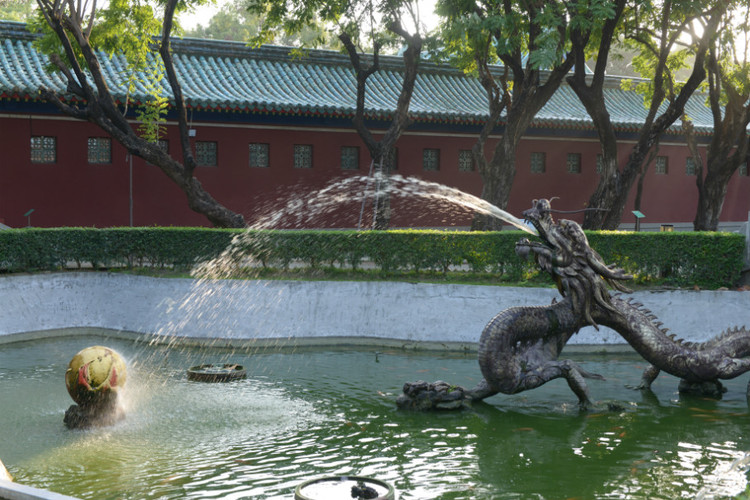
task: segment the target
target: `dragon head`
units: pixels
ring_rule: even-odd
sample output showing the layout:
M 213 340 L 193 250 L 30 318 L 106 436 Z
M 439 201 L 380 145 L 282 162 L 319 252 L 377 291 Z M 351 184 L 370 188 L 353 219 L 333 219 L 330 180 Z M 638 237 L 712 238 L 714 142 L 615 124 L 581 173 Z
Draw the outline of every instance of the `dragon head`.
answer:
M 577 252 L 574 246 L 581 246 L 580 236 L 584 241 L 583 246 L 588 246 L 585 235 L 578 225 L 574 221 L 563 220 L 556 222 L 551 215 L 551 200 L 545 199 L 534 199 L 530 209 L 525 210 L 522 214 L 526 223 L 533 225 L 537 232 L 541 245 L 554 252 L 557 260 L 562 259 L 566 261 Z M 524 239 L 519 243 L 521 247 L 529 245 L 528 239 Z M 554 263 L 560 265 L 562 261 Z
M 561 293 L 565 296 L 571 295 L 575 306 L 590 324 L 596 325 L 591 315 L 594 303 L 605 309 L 613 311 L 607 289 L 608 286 L 620 291 L 630 291 L 619 282 L 633 278 L 621 269 L 607 265 L 595 250 L 591 248 L 585 233 L 577 222 L 563 219 L 556 223 L 552 217 L 550 199 L 533 200 L 531 208 L 523 212 L 524 221 L 532 224 L 537 231 L 540 241 L 532 242 L 524 238 L 516 244 L 516 251 L 519 256 L 526 257 L 533 253 L 537 264 L 542 270 L 550 274 L 556 282 Z
M 525 222 L 532 224 L 537 231 L 539 238 L 543 240 L 548 246 L 553 246 L 548 237 L 555 223 L 551 216 L 551 202 L 546 199 L 532 200 L 532 208 L 525 210 L 522 214 Z

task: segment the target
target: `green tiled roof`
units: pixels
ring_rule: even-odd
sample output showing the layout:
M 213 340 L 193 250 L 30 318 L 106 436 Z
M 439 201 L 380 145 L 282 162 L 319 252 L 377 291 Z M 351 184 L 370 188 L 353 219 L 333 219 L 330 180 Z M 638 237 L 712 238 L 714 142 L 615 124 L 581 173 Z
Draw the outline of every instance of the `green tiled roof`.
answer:
M 346 117 L 353 116 L 356 100 L 355 79 L 347 56 L 332 51 L 316 50 L 301 58 L 290 56 L 288 47 L 268 46 L 249 48 L 244 43 L 191 39 L 174 39 L 175 64 L 187 104 L 194 109 L 299 115 Z M 420 72 L 409 110 L 418 121 L 464 124 L 482 123 L 488 115 L 485 93 L 477 80 L 451 68 L 425 61 L 420 64 Z M 33 47 L 34 35 L 29 34 L 22 23 L 0 22 L 0 99 L 38 99 L 38 87 L 45 85 L 59 92 L 65 92 L 66 82 L 58 75 L 45 72 L 45 59 Z M 402 79 L 400 56 L 381 57 L 381 71 L 372 75 L 368 81 L 367 113 L 370 118 L 387 118 L 395 108 Z M 535 118 L 534 126 L 573 129 L 593 129 L 591 120 L 571 88 L 564 84 Z M 634 92 L 621 90 L 618 79 L 610 78 L 605 92 L 611 119 L 619 130 L 637 131 L 646 115 L 642 98 Z M 103 56 L 100 60 L 111 91 L 118 100 L 124 101 L 127 95 L 123 59 Z M 694 121 L 698 132 L 709 133 L 712 129 L 712 118 L 701 96 L 693 96 L 686 111 Z M 141 86 L 129 97 L 136 102 L 145 99 L 146 89 Z M 170 89 L 165 79 L 162 83 L 163 89 Z

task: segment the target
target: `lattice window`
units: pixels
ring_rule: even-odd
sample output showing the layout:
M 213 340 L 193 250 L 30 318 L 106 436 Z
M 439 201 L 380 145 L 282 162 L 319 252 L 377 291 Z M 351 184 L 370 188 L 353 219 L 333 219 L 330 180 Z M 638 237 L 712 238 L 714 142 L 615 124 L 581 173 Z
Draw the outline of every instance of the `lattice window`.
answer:
M 601 154 L 597 154 L 596 157 L 596 173 L 598 174 L 602 174 L 604 169 L 603 162 L 603 155 Z
M 743 163 L 745 164 L 741 164 L 738 169 L 739 173 L 739 176 L 748 176 L 748 163 Z
M 359 147 L 347 146 L 343 146 L 341 149 L 341 168 L 345 170 L 355 170 L 359 169 Z
M 296 144 L 294 147 L 294 168 L 312 168 L 313 150 L 312 145 L 305 145 Z
M 31 163 L 56 163 L 56 137 L 50 136 L 31 136 Z
M 97 164 L 108 164 L 112 162 L 111 139 L 102 137 L 90 137 L 88 140 L 88 150 L 87 155 L 88 159 L 88 163 Z
M 214 141 L 196 141 L 195 146 L 195 160 L 197 165 L 202 166 L 218 166 L 218 143 Z
M 573 174 L 581 174 L 581 153 L 568 153 L 566 163 L 567 172 Z
M 268 143 L 249 143 L 249 166 L 252 167 L 267 168 L 270 164 L 270 153 L 269 155 L 270 147 Z
M 697 175 L 696 174 L 696 165 L 694 160 L 693 157 L 690 157 L 686 158 L 686 175 L 693 176 Z
M 546 152 L 532 152 L 531 154 L 530 163 L 531 173 L 536 173 L 541 174 L 546 172 Z
M 426 148 L 423 151 L 423 170 L 428 171 L 438 171 L 440 166 L 440 149 Z
M 655 174 L 662 175 L 666 175 L 668 172 L 668 157 L 664 156 L 657 156 L 655 163 Z
M 471 150 L 459 150 L 458 166 L 458 170 L 462 172 L 472 172 L 476 170 L 473 155 Z

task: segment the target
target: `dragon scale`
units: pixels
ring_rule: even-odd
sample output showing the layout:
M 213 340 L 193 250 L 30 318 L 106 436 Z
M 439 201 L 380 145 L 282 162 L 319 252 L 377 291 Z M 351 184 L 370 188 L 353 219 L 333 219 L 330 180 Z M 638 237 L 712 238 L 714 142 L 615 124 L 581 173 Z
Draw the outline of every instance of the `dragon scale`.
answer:
M 548 306 L 512 307 L 497 314 L 485 327 L 479 340 L 478 361 L 484 379 L 473 389 L 469 390 L 442 382 L 407 382 L 397 404 L 403 408 L 434 409 L 459 407 L 470 401 L 480 400 L 498 393 L 512 394 L 538 387 L 555 378 L 565 378 L 569 386 L 578 397 L 580 407 L 585 408 L 592 405 L 584 378 L 603 378 L 598 375 L 589 373 L 570 360 L 560 359 L 563 348 L 573 335 L 585 326 L 607 326 L 623 337 L 651 366 L 645 370 L 639 388 L 648 389 L 660 372 L 664 371 L 681 379 L 680 390 L 720 398 L 723 388 L 719 380 L 734 378 L 750 370 L 750 332 L 745 327 L 731 329 L 705 342 L 695 343 L 674 339 L 649 310 L 621 294 L 610 294 L 610 288 L 623 293 L 631 292 L 622 282 L 633 278 L 621 269 L 606 264 L 596 251 L 591 248 L 583 231 L 577 223 L 567 220 L 556 222 L 552 219 L 550 202 L 545 199 L 533 201 L 533 206 L 522 214 L 536 229 L 540 241 L 533 242 L 523 237 L 516 245 L 516 253 L 524 258 L 533 256 L 537 265 L 554 279 L 563 298 Z
M 734 378 L 750 370 L 750 333 L 745 327 L 731 329 L 705 342 L 686 342 L 669 333 L 651 312 L 642 305 L 615 295 L 611 300 L 619 315 L 604 314 L 598 315 L 598 322 L 615 330 L 647 361 L 652 365 L 644 375 L 642 388 L 648 388 L 660 369 L 689 383 L 700 383 Z

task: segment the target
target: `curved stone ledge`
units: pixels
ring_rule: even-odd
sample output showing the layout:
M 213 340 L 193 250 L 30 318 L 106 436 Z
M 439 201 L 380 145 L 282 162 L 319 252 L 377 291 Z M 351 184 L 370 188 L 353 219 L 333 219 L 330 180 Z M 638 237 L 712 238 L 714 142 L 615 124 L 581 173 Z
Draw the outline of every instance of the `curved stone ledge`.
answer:
M 5 276 L 0 279 L 0 342 L 70 334 L 72 329 L 85 333 L 87 328 L 104 329 L 135 338 L 145 335 L 151 340 L 199 345 L 220 340 L 227 346 L 283 346 L 365 345 L 461 351 L 474 349 L 484 326 L 498 312 L 512 306 L 549 304 L 558 294 L 554 289 L 388 282 L 323 282 L 256 280 L 203 281 L 190 279 L 158 278 L 103 272 L 66 272 L 62 273 Z M 730 327 L 750 324 L 750 293 L 730 291 L 635 292 L 632 297 L 652 310 L 666 326 L 680 337 L 693 341 L 703 341 Z M 615 332 L 604 328 L 598 331 L 588 326 L 572 338 L 566 350 L 618 350 L 626 344 Z

